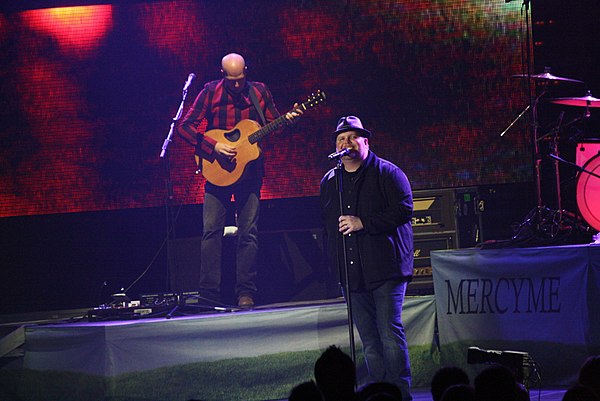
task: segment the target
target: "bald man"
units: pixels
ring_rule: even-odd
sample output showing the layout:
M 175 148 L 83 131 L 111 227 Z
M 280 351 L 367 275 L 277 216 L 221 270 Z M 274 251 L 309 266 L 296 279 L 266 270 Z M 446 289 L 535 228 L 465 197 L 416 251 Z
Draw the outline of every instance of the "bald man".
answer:
M 203 228 L 201 256 L 201 271 L 199 288 L 201 295 L 221 304 L 221 263 L 222 241 L 227 211 L 231 204 L 232 194 L 235 201 L 237 233 L 238 237 L 236 251 L 236 283 L 235 288 L 238 306 L 242 308 L 252 308 L 257 290 L 255 281 L 256 275 L 255 261 L 258 250 L 258 226 L 260 191 L 264 174 L 264 161 L 261 153 L 258 159 L 248 164 L 239 180 L 229 186 L 219 186 L 207 181 L 205 185 L 205 196 L 203 208 Z M 207 124 L 206 130 L 232 130 L 241 120 L 253 120 L 262 125 L 270 123 L 280 116 L 269 90 L 264 83 L 247 81 L 246 77 L 247 69 L 244 58 L 235 52 L 224 56 L 221 61 L 222 78 L 206 83 L 186 115 L 177 126 L 177 133 L 196 148 L 196 155 L 203 159 L 210 160 L 221 157 L 231 160 L 238 154 L 234 146 L 205 135 L 199 129 L 201 122 L 206 118 Z M 302 114 L 296 103 L 290 112 L 286 113 L 285 117 L 290 124 Z

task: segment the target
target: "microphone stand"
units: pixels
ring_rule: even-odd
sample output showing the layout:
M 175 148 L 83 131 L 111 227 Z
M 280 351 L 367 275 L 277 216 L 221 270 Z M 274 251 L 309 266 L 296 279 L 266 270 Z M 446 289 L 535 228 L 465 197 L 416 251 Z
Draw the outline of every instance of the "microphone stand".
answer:
M 183 111 L 185 100 L 187 96 L 188 89 L 190 80 L 188 77 L 188 81 L 185 83 L 182 95 L 182 99 L 175 117 L 173 119 L 168 134 L 163 143 L 162 148 L 160 155 L 160 158 L 165 158 L 166 152 L 169 144 L 172 140 L 174 129 L 175 124 L 181 117 Z
M 176 122 L 181 118 L 191 79 L 188 76 L 188 80 L 185 84 L 182 93 L 182 99 L 176 114 L 172 120 L 168 134 L 163 143 L 159 157 L 164 160 L 165 174 L 166 198 L 165 202 L 166 218 L 166 236 L 167 240 L 166 247 L 167 259 L 166 290 L 170 291 L 170 284 L 169 277 L 170 273 L 169 266 L 169 262 L 171 259 L 171 251 L 169 243 L 169 239 L 174 238 L 174 224 L 171 205 L 174 198 L 169 159 L 167 151 L 169 145 L 172 141 L 172 139 Z
M 347 306 L 347 316 L 351 357 L 352 361 L 356 364 L 354 331 L 354 326 L 352 314 L 351 297 L 348 269 L 348 260 L 346 241 L 346 236 L 340 232 L 342 236 L 343 258 L 343 272 L 344 282 L 344 293 Z M 343 213 L 343 203 L 342 162 L 341 157 L 338 157 L 337 166 L 335 169 L 335 173 L 338 191 L 340 217 Z M 339 249 L 336 245 L 338 268 L 340 259 Z M 339 277 L 343 277 L 341 273 Z

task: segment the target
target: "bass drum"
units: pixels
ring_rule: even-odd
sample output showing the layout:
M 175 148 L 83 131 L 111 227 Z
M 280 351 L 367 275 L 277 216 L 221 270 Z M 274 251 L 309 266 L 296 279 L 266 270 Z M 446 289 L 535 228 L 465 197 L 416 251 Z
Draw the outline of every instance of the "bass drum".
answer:
M 599 231 L 600 231 L 600 177 L 600 153 L 587 161 L 583 167 L 587 171 L 595 174 L 595 176 L 584 171 L 581 171 L 577 180 L 576 192 L 577 200 L 577 204 L 582 217 L 590 226 Z

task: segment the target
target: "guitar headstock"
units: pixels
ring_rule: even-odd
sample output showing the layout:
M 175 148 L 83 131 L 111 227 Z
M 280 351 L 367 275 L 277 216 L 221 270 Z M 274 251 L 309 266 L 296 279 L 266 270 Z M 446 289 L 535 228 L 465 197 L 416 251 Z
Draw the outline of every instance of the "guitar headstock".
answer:
M 300 107 L 301 107 L 305 110 L 310 107 L 314 107 L 321 103 L 323 103 L 326 99 L 326 95 L 324 91 L 318 90 L 317 89 L 316 93 L 312 93 L 308 98 L 306 102 L 302 103 Z

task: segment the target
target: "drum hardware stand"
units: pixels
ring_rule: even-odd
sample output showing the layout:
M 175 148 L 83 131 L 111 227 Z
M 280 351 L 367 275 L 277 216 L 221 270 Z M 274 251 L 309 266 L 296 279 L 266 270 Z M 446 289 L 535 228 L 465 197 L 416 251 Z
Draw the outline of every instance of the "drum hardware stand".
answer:
M 534 121 L 534 134 L 536 138 L 535 150 L 536 154 L 536 182 L 538 205 L 527 216 L 525 220 L 518 228 L 512 240 L 519 240 L 526 228 L 533 225 L 535 230 L 534 235 L 542 233 L 542 237 L 536 239 L 544 241 L 546 235 L 550 240 L 557 239 L 560 233 L 564 233 L 571 234 L 574 227 L 580 231 L 587 232 L 591 229 L 584 224 L 580 216 L 563 209 L 562 204 L 561 188 L 559 166 L 561 162 L 577 167 L 580 171 L 584 169 L 559 157 L 558 142 L 559 134 L 561 130 L 579 121 L 588 116 L 587 112 L 583 117 L 578 117 L 563 125 L 564 111 L 560 112 L 557 125 L 546 133 L 538 138 L 537 135 L 537 117 Z M 540 166 L 542 158 L 539 149 L 539 142 L 551 136 L 551 148 L 548 157 L 554 160 L 554 168 L 557 209 L 553 210 L 548 208 L 542 204 L 541 191 L 541 181 Z M 546 92 L 544 91 L 536 100 L 536 106 L 534 106 L 534 113 L 537 113 L 537 102 Z M 593 175 L 597 176 L 595 173 L 587 172 Z
M 551 72 L 549 67 L 545 68 L 544 73 L 532 75 L 531 72 L 532 61 L 531 52 L 533 44 L 530 29 L 530 0 L 523 0 L 522 9 L 524 10 L 522 13 L 525 23 L 526 31 L 523 48 L 525 48 L 524 62 L 526 66 L 526 74 L 516 75 L 515 77 L 527 78 L 527 97 L 529 101 L 529 109 L 530 119 L 529 129 L 532 148 L 532 156 L 534 167 L 534 175 L 536 194 L 536 207 L 528 213 L 524 222 L 520 224 L 516 230 L 516 234 L 512 237 L 512 241 L 519 240 L 522 234 L 526 231 L 531 231 L 533 237 L 539 239 L 538 233 L 549 233 L 550 238 L 554 239 L 558 233 L 555 229 L 557 220 L 562 220 L 562 209 L 557 213 L 551 211 L 543 205 L 542 201 L 541 180 L 541 165 L 542 157 L 540 151 L 538 133 L 539 126 L 538 115 L 538 107 L 539 101 L 547 92 L 547 88 L 550 81 L 565 81 L 582 83 L 582 81 L 554 76 Z M 537 80 L 544 84 L 543 89 L 539 95 L 534 98 L 534 91 L 532 87 L 533 80 Z
M 539 129 L 538 114 L 538 108 L 539 100 L 548 92 L 544 89 L 540 95 L 534 100 L 533 106 L 531 110 L 532 118 L 532 140 L 534 147 L 533 151 L 534 153 L 534 168 L 536 191 L 536 205 L 538 210 L 543 207 L 542 203 L 541 190 L 541 158 L 539 146 L 538 129 Z
M 542 203 L 541 188 L 541 162 L 542 160 L 539 145 L 540 139 L 538 135 L 539 124 L 538 119 L 538 105 L 540 100 L 548 91 L 544 88 L 540 94 L 533 100 L 530 94 L 530 103 L 511 125 L 513 125 L 524 112 L 528 109 L 530 110 L 530 120 L 531 140 L 533 147 L 534 179 L 535 181 L 536 207 L 529 212 L 524 220 L 517 228 L 511 240 L 518 241 L 526 231 L 531 236 L 530 230 L 533 228 L 533 235 L 537 237 L 537 233 L 550 231 L 550 236 L 553 237 L 556 235 L 552 227 L 547 225 L 549 208 L 548 210 Z M 528 75 L 528 93 L 531 94 L 531 77 Z M 501 135 L 508 131 L 509 126 Z M 550 220 L 556 220 L 552 216 Z
M 558 156 L 559 154 L 558 144 L 559 140 L 559 134 L 561 129 L 561 125 L 564 117 L 564 111 L 561 111 L 560 113 L 558 122 L 556 128 L 550 131 L 549 134 L 552 134 L 552 148 L 549 154 L 550 156 L 553 155 Z M 556 159 L 554 163 L 555 181 L 557 208 L 561 214 L 563 210 L 562 205 L 562 199 L 560 178 L 559 163 Z M 543 135 L 540 140 L 544 138 Z

